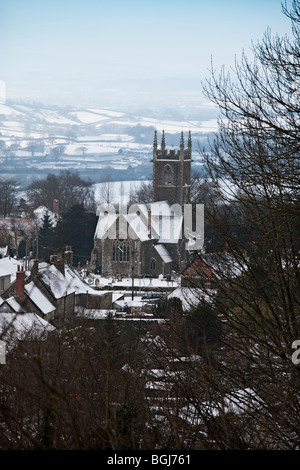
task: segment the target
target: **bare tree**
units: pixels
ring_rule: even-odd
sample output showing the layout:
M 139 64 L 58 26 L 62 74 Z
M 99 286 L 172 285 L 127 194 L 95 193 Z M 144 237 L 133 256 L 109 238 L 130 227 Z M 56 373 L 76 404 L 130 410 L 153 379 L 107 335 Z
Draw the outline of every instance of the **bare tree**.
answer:
M 213 292 L 205 290 L 225 328 L 222 337 L 223 347 L 208 364 L 212 367 L 206 383 L 210 390 L 219 396 L 217 410 L 218 419 L 210 421 L 210 444 L 217 448 L 262 449 L 297 449 L 299 444 L 299 432 L 297 426 L 300 403 L 296 397 L 299 386 L 299 369 L 291 359 L 293 342 L 300 338 L 299 207 L 299 100 L 295 98 L 295 89 L 299 76 L 299 39 L 300 9 L 298 1 L 294 1 L 291 12 L 283 10 L 291 18 L 293 38 L 273 38 L 268 31 L 261 42 L 254 46 L 255 61 L 251 64 L 245 55 L 236 64 L 232 78 L 223 71 L 218 75 L 214 70 L 204 88 L 206 94 L 220 109 L 219 131 L 211 141 L 209 151 L 203 153 L 210 176 L 220 190 L 216 203 L 206 205 L 205 215 L 224 242 L 222 249 L 214 257 L 200 256 L 212 273 L 215 288 Z M 203 264 L 197 269 L 203 273 Z
M 36 207 L 40 205 L 45 205 L 50 210 L 52 208 L 54 198 L 59 200 L 60 211 L 64 211 L 68 209 L 73 205 L 77 204 L 81 204 L 86 208 L 94 208 L 94 194 L 92 190 L 92 185 L 91 181 L 82 179 L 77 172 L 63 171 L 59 175 L 49 174 L 45 180 L 35 180 L 27 187 L 27 198 L 30 204 Z
M 113 202 L 114 196 L 114 190 L 115 184 L 114 184 L 110 175 L 107 175 L 107 176 L 103 178 L 101 183 L 100 192 L 98 203 L 101 204 L 110 204 Z
M 130 191 L 129 200 L 129 205 L 132 205 L 137 203 L 144 204 L 148 204 L 152 202 L 152 182 L 145 182 L 143 181 L 138 187 Z
M 0 177 L 0 213 L 5 217 L 11 214 L 17 202 L 18 183 L 15 178 L 11 177 L 4 178 Z

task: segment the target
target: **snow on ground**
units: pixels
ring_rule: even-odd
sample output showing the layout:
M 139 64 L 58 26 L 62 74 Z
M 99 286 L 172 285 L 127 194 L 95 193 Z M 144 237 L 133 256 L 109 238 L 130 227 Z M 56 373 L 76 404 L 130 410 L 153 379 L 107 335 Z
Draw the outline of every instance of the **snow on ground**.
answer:
M 112 204 L 117 204 L 122 200 L 125 204 L 128 203 L 131 191 L 133 191 L 140 186 L 142 182 L 148 182 L 148 180 L 142 181 L 138 180 L 136 181 L 127 181 L 111 182 Z M 102 188 L 108 183 L 102 182 L 104 183 L 97 183 L 93 185 L 95 197 L 96 202 L 101 201 L 101 194 Z
M 153 286 L 153 290 L 160 288 L 174 289 L 178 287 L 178 279 L 172 281 L 168 281 L 159 277 L 160 278 L 134 278 L 134 290 L 140 289 L 142 292 L 145 287 L 149 291 Z M 104 287 L 111 287 L 128 288 L 132 286 L 132 278 L 128 278 L 124 277 L 120 281 L 111 277 L 109 278 L 102 277 L 101 275 L 93 275 L 92 278 L 94 283 L 98 282 L 97 283 L 99 288 Z
M 124 116 L 124 113 L 115 111 L 107 110 L 107 109 L 89 108 L 88 111 L 90 111 L 94 113 L 98 113 L 99 114 L 108 116 L 117 118 L 120 117 Z
M 21 115 L 25 113 L 21 113 L 23 112 L 18 111 L 12 107 L 4 104 L 0 104 L 0 114 L 7 115 Z
M 73 112 L 68 113 L 70 116 L 74 116 L 81 122 L 85 124 L 94 123 L 101 121 L 105 121 L 110 120 L 109 116 L 100 115 L 100 114 L 92 112 L 82 111 L 77 111 Z

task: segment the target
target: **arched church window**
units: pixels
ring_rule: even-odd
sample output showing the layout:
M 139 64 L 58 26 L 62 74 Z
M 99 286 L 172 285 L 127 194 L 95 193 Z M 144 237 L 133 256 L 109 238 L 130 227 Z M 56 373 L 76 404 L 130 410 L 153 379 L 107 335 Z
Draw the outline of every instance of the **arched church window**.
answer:
M 172 171 L 170 167 L 168 165 L 165 169 L 164 174 L 164 184 L 172 184 Z
M 155 258 L 151 258 L 150 266 L 150 270 L 153 271 L 155 271 L 156 267 L 156 262 Z
M 129 262 L 130 252 L 129 244 L 127 239 L 121 239 L 117 237 L 113 242 L 112 251 L 112 261 L 115 262 Z

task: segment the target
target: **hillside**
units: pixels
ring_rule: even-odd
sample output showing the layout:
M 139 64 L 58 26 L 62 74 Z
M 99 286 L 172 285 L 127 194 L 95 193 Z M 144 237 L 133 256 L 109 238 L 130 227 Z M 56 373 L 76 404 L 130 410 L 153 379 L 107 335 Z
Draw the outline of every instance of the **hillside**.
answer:
M 175 120 L 174 116 L 161 118 L 146 110 L 144 114 L 124 112 L 110 109 L 102 109 L 94 107 L 50 107 L 50 106 L 10 103 L 0 105 L 0 162 L 1 174 L 22 175 L 22 181 L 27 182 L 33 178 L 44 177 L 46 173 L 67 170 L 78 170 L 81 176 L 90 177 L 95 183 L 105 179 L 108 174 L 115 180 L 150 178 L 151 172 L 151 158 L 154 130 L 166 132 L 166 144 L 171 147 L 178 147 L 180 131 L 186 133 L 191 129 L 194 148 L 194 164 L 200 163 L 197 153 L 198 142 L 204 143 L 208 133 L 216 129 L 216 121 L 212 119 L 207 121 Z

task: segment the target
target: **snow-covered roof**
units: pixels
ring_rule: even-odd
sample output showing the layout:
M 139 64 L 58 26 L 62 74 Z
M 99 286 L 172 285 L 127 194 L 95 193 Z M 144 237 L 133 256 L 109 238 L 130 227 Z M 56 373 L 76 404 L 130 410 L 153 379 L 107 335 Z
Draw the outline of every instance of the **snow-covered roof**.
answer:
M 45 315 L 55 311 L 55 307 L 48 299 L 39 288 L 35 285 L 33 281 L 32 281 L 26 285 L 25 284 L 24 289 L 26 293 L 30 299 L 39 309 Z
M 114 303 L 114 305 L 119 305 L 117 306 L 124 308 L 129 307 L 136 307 L 140 308 L 144 307 L 146 302 L 137 300 L 116 300 Z
M 76 271 L 66 264 L 65 265 L 65 279 L 70 289 L 74 289 L 75 293 L 78 294 L 83 293 L 87 293 L 90 295 L 101 296 L 105 295 L 105 292 L 96 290 L 91 287 L 84 279 L 83 280 L 77 271 Z
M 41 266 L 39 263 L 39 272 L 41 276 L 41 281 L 48 286 L 52 293 L 55 298 L 58 299 L 66 295 L 74 293 L 78 294 L 82 293 L 97 296 L 104 296 L 106 292 L 93 289 L 84 279 L 82 279 L 78 272 L 66 264 L 64 266 L 64 275 L 53 265 L 43 263 Z
M 7 303 L 14 311 L 15 312 L 21 312 L 23 311 L 21 306 L 19 304 L 14 297 L 9 297 L 8 299 L 4 299 L 0 297 L 0 307 L 4 304 L 2 303 Z
M 10 257 L 0 258 L 0 276 L 2 271 L 3 272 L 7 271 L 11 276 L 11 282 L 13 282 L 16 278 L 16 274 L 17 268 L 18 266 L 22 266 L 23 264 L 22 262 Z M 3 274 L 6 275 L 8 274 Z
M 248 270 L 247 269 L 247 264 L 244 260 L 240 260 L 232 254 L 228 252 L 223 252 L 221 253 L 209 253 L 201 255 L 202 259 L 210 269 L 214 276 L 218 279 L 224 279 L 228 277 L 233 278 Z
M 28 339 L 41 338 L 47 333 L 55 330 L 55 327 L 43 319 L 35 313 L 22 313 L 18 314 L 10 313 L 0 313 L 0 330 L 1 338 L 5 340 L 21 340 Z
M 164 245 L 158 244 L 156 245 L 154 245 L 154 247 L 157 252 L 162 259 L 164 263 L 169 263 L 173 261 L 168 251 Z
M 11 272 L 6 269 L 6 267 L 5 267 L 0 264 L 0 277 L 2 277 L 11 276 Z
M 75 292 L 75 288 L 72 283 L 69 277 L 65 277 L 54 265 L 49 265 L 39 270 L 41 277 L 41 281 L 48 286 L 52 293 L 54 298 L 58 299 Z
M 160 277 L 156 278 L 135 278 L 132 282 L 132 278 L 128 277 L 122 277 L 122 280 L 119 280 L 109 277 L 106 278 L 99 275 L 92 275 L 92 279 L 94 282 L 99 281 L 98 285 L 99 287 L 112 286 L 117 287 L 121 289 L 131 287 L 133 282 L 134 284 L 135 289 L 143 290 L 145 288 L 149 289 L 163 288 L 169 289 L 170 288 L 174 288 L 178 287 L 179 279 L 169 281 L 165 279 Z

